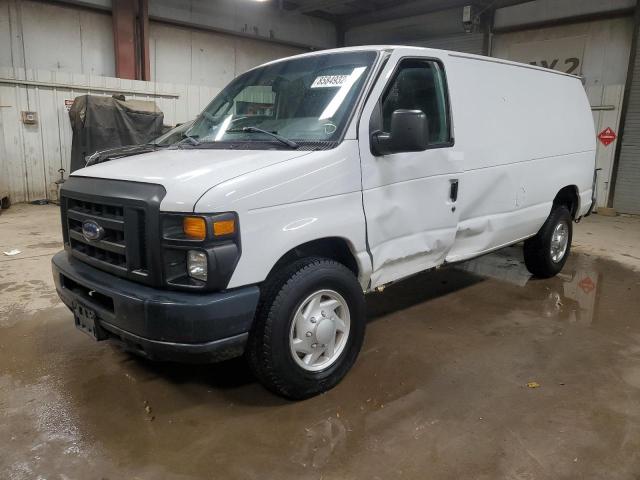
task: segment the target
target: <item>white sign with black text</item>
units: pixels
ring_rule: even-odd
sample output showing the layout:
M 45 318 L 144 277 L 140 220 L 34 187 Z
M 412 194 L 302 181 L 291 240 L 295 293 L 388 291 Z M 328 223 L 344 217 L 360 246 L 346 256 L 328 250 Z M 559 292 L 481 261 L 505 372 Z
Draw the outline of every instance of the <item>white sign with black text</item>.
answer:
M 579 36 L 575 37 L 567 37 L 519 43 L 513 44 L 510 48 L 509 57 L 511 60 L 556 70 L 575 75 L 581 75 L 586 38 L 585 36 Z

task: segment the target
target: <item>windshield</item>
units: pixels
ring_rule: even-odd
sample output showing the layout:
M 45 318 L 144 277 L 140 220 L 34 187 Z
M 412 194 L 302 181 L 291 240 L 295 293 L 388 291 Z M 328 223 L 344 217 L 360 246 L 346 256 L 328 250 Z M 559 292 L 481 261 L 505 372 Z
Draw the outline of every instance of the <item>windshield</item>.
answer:
M 214 142 L 260 142 L 283 146 L 278 140 L 259 129 L 296 142 L 333 142 L 339 139 L 356 101 L 376 58 L 376 54 L 373 50 L 341 53 L 323 54 L 284 61 L 251 70 L 233 80 L 205 109 L 186 133 L 202 144 Z
M 184 133 L 190 128 L 194 121 L 190 121 L 181 124 L 168 131 L 153 141 L 152 143 L 159 146 L 168 146 L 177 142 L 185 138 Z

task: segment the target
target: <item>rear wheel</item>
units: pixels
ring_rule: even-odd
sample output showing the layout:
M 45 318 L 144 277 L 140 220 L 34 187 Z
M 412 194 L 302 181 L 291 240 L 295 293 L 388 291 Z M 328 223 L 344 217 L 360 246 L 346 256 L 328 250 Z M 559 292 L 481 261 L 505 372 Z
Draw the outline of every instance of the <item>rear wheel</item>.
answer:
M 554 276 L 561 271 L 570 253 L 572 237 L 572 220 L 570 212 L 565 206 L 560 205 L 553 208 L 547 220 L 535 236 L 525 241 L 524 248 L 524 257 L 527 270 L 537 277 L 546 278 Z
M 332 260 L 320 258 L 308 258 L 299 260 L 284 268 L 265 283 L 260 303 L 247 348 L 247 356 L 252 370 L 263 385 L 276 394 L 292 399 L 304 399 L 331 389 L 344 377 L 355 361 L 363 342 L 365 327 L 364 296 L 356 277 L 346 266 Z

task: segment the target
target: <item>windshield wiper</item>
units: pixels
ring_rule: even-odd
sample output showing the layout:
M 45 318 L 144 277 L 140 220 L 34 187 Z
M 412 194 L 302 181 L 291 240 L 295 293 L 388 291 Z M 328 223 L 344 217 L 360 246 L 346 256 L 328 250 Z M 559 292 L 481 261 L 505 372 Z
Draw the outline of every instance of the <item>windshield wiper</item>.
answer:
M 252 133 L 261 133 L 272 137 L 291 148 L 296 149 L 300 146 L 295 142 L 291 140 L 276 133 L 261 129 L 257 127 L 253 126 L 249 126 L 238 129 L 227 130 L 227 133 L 241 132 Z
M 121 158 L 154 151 L 158 148 L 163 148 L 155 144 L 147 143 L 148 144 L 131 145 L 129 146 L 119 147 L 98 151 L 86 157 L 85 156 L 86 167 L 94 165 L 118 158 Z
M 201 144 L 201 142 L 194 137 L 190 136 L 185 133 L 183 133 L 184 138 L 177 142 L 176 145 L 180 145 L 184 143 L 185 141 L 189 141 L 193 146 L 197 146 Z

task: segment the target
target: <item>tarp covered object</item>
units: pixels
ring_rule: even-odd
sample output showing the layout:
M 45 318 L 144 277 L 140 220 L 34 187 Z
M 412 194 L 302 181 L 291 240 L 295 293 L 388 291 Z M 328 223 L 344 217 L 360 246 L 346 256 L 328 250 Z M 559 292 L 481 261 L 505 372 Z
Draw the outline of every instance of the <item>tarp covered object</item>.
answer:
M 164 116 L 154 101 L 126 100 L 122 97 L 117 98 L 113 97 L 84 95 L 75 98 L 74 102 L 69 112 L 73 134 L 70 168 L 72 172 L 85 166 L 85 157 L 97 151 L 121 146 L 143 144 L 152 141 L 163 133 L 163 124 Z

